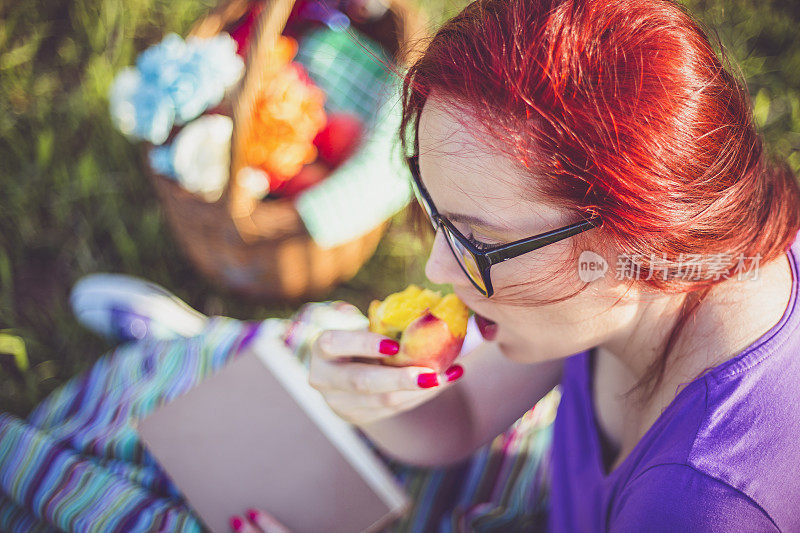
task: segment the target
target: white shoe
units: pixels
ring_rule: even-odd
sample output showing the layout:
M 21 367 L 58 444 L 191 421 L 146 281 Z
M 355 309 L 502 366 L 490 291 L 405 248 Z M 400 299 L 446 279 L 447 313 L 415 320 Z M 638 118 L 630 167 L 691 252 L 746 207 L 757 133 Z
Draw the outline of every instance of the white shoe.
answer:
M 205 328 L 208 318 L 159 285 L 131 276 L 115 274 L 91 274 L 82 278 L 73 286 L 70 297 L 71 307 L 79 322 L 89 329 L 113 341 L 133 341 L 145 338 L 170 339 L 197 335 Z

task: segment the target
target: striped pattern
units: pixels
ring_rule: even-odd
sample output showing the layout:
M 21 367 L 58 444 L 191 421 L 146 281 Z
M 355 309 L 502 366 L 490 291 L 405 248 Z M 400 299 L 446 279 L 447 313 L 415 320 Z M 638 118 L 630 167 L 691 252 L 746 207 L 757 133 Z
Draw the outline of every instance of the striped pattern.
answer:
M 391 531 L 417 532 L 430 531 L 545 531 L 546 523 L 548 485 L 546 477 L 552 432 L 552 420 L 558 400 L 558 391 L 554 390 L 538 404 L 536 409 L 529 411 L 506 432 L 479 450 L 467 461 L 456 467 L 435 469 L 413 469 L 384 458 L 413 498 L 413 507 L 407 516 L 392 526 Z
M 98 360 L 90 370 L 76 377 L 48 397 L 24 420 L 0 412 L 0 532 L 56 531 L 105 532 L 172 531 L 203 531 L 202 524 L 138 439 L 132 422 L 203 380 L 237 354 L 254 334 L 258 325 L 215 316 L 201 336 L 171 341 L 147 341 L 121 346 Z M 414 500 L 414 507 L 405 518 L 392 526 L 391 531 L 433 531 L 487 530 L 500 527 L 535 529 L 543 523 L 547 490 L 546 469 L 557 390 L 553 392 L 503 434 L 456 468 L 417 469 L 385 459 Z

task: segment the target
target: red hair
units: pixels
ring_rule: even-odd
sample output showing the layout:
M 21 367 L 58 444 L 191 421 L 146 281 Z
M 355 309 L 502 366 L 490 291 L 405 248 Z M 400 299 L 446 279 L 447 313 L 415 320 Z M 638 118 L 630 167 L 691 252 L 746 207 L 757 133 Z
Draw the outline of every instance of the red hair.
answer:
M 510 155 L 530 177 L 531 189 L 547 201 L 588 216 L 595 213 L 603 219 L 602 232 L 616 248 L 636 257 L 642 283 L 664 292 L 689 293 L 662 354 L 631 391 L 647 386 L 652 392 L 661 381 L 669 354 L 684 324 L 718 279 L 686 279 L 678 269 L 682 254 L 718 255 L 716 267 L 729 275 L 740 257 L 760 257 L 762 264 L 776 259 L 788 249 L 800 228 L 800 191 L 788 166 L 769 161 L 754 122 L 750 99 L 744 87 L 727 69 L 700 27 L 677 2 L 665 0 L 478 0 L 444 24 L 404 76 L 401 142 L 407 153 L 409 137 L 418 151 L 417 127 L 423 106 L 433 91 L 487 127 L 492 145 Z

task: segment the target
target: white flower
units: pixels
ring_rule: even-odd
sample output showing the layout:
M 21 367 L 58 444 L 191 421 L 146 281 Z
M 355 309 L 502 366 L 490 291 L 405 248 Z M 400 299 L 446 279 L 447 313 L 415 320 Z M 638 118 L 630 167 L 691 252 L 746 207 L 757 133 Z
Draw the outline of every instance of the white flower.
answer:
M 230 147 L 233 124 L 231 118 L 221 115 L 205 115 L 185 126 L 176 136 L 173 146 L 173 165 L 178 182 L 186 189 L 202 196 L 210 203 L 220 198 L 229 179 L 230 155 Z
M 269 178 L 266 172 L 258 168 L 248 166 L 240 169 L 237 175 L 237 183 L 254 198 L 259 200 L 264 198 L 270 192 L 270 187 Z

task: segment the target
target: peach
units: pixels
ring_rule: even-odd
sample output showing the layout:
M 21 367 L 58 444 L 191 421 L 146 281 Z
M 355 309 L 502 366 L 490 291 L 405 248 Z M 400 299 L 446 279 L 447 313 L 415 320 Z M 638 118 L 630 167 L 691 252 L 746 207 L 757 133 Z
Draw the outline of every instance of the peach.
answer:
M 438 372 L 444 372 L 459 355 L 465 337 L 469 310 L 453 293 L 443 297 L 437 292 L 411 285 L 407 289 L 389 296 L 382 302 L 376 300 L 370 304 L 368 314 L 371 331 L 399 340 L 400 348 L 396 355 L 381 359 L 383 363 L 394 366 L 426 366 Z

